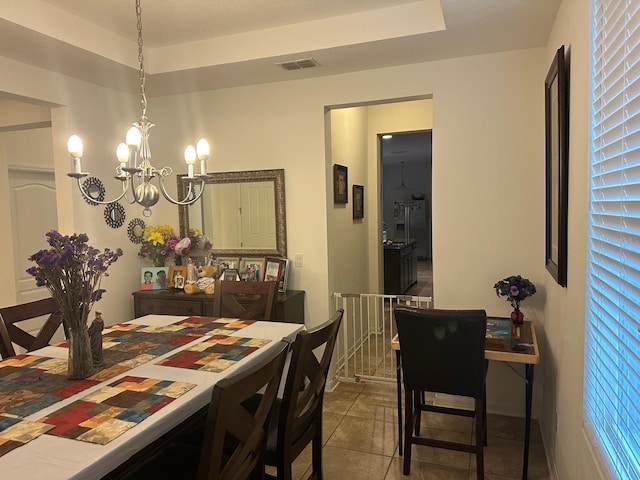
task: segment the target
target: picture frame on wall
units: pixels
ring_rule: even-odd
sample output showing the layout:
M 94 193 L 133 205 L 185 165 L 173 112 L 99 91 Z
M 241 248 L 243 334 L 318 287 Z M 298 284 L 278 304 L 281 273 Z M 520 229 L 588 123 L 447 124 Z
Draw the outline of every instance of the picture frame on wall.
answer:
M 168 276 L 168 287 L 178 289 L 184 289 L 184 282 L 187 276 L 187 265 L 183 266 L 170 266 Z
M 333 169 L 334 204 L 344 204 L 348 203 L 348 168 L 342 165 L 334 164 Z
M 362 219 L 364 216 L 364 186 L 360 185 L 353 185 L 352 189 L 353 207 L 353 219 Z
M 568 83 L 563 44 L 557 51 L 545 79 L 545 190 L 546 194 L 545 203 L 545 258 L 546 268 L 559 285 L 567 287 L 567 258 L 568 186 L 568 123 L 569 119 L 568 98 Z
M 169 267 L 142 267 L 140 277 L 140 290 L 159 290 L 167 288 L 168 271 Z

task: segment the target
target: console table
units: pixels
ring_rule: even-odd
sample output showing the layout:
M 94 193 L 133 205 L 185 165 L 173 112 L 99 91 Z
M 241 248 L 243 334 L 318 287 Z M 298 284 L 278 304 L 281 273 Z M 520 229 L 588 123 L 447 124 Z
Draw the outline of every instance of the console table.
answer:
M 209 295 L 204 293 L 186 294 L 180 290 L 153 290 L 149 291 L 137 291 L 132 293 L 134 300 L 134 314 L 135 318 L 150 314 L 183 315 L 213 316 L 215 294 Z M 295 290 L 289 290 L 277 295 L 274 310 L 274 321 L 304 324 L 304 301 L 305 291 Z

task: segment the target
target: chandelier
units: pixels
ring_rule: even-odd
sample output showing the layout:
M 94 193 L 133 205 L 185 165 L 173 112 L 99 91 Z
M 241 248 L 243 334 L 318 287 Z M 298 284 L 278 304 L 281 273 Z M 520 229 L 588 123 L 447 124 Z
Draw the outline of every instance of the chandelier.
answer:
M 404 176 L 404 161 L 399 162 L 401 163 L 401 182 L 399 186 L 395 188 L 397 189 L 395 190 L 409 190 L 409 187 L 405 185 Z
M 116 150 L 116 155 L 119 165 L 116 169 L 116 179 L 122 183 L 122 192 L 117 198 L 107 201 L 102 201 L 91 196 L 80 181 L 91 174 L 82 170 L 81 160 L 83 153 L 82 141 L 78 135 L 72 135 L 68 140 L 67 147 L 72 159 L 72 171 L 67 175 L 77 180 L 78 187 L 82 195 L 93 204 L 111 204 L 124 198 L 130 204 L 136 203 L 144 207 L 143 216 L 151 216 L 151 207 L 158 203 L 160 191 L 165 199 L 176 205 L 190 205 L 199 200 L 203 193 L 205 184 L 208 179 L 206 162 L 209 157 L 210 150 L 208 142 L 204 139 L 199 140 L 195 148 L 190 145 L 184 150 L 188 173 L 182 180 L 188 183 L 188 188 L 183 200 L 173 199 L 165 188 L 165 178 L 171 175 L 173 171 L 169 166 L 157 170 L 151 163 L 151 153 L 149 145 L 149 129 L 154 126 L 146 116 L 147 104 L 145 89 L 145 78 L 140 0 L 136 0 L 136 7 L 138 42 L 138 51 L 141 109 L 141 118 L 126 132 L 126 143 L 119 144 Z M 200 173 L 194 175 L 194 167 L 197 158 L 200 162 Z M 152 182 L 157 177 L 159 188 Z

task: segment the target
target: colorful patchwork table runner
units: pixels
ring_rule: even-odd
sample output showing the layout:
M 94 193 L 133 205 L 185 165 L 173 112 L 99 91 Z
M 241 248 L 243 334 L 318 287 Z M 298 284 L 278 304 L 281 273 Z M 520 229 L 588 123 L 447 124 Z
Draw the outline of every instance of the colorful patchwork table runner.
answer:
M 11 357 L 0 362 L 0 414 L 6 413 L 21 417 L 25 417 L 98 384 L 99 380 L 90 378 L 82 380 L 70 381 L 67 377 L 67 360 L 51 358 L 25 354 Z
M 54 426 L 38 422 L 29 421 L 14 417 L 0 415 L 0 456 L 1 456 L 16 448 L 25 444 L 49 430 Z
M 95 391 L 39 420 L 39 422 L 53 426 L 46 434 L 104 445 L 139 423 L 191 389 L 196 385 L 189 383 L 130 376 L 126 376 Z
M 201 370 L 211 372 L 220 372 L 224 370 L 254 352 L 261 347 L 271 342 L 270 340 L 230 336 L 224 335 L 214 335 L 206 340 L 188 348 L 157 362 L 155 364 L 183 368 Z

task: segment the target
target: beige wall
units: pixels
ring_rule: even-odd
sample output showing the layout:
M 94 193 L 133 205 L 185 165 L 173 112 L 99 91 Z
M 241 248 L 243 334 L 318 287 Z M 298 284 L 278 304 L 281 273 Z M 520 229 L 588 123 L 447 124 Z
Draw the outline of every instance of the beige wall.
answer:
M 369 255 L 368 226 L 371 221 L 373 208 L 370 203 L 364 202 L 365 214 L 363 219 L 354 220 L 352 212 L 353 202 L 352 185 L 356 184 L 365 186 L 365 197 L 372 186 L 368 183 L 368 171 L 372 166 L 368 164 L 367 145 L 367 135 L 368 113 L 366 107 L 334 109 L 329 114 L 331 118 L 330 137 L 331 148 L 327 166 L 330 178 L 328 192 L 327 220 L 328 230 L 329 292 L 352 293 L 370 293 L 368 278 Z M 348 167 L 348 204 L 333 204 L 333 167 L 334 163 Z
M 535 413 L 540 413 L 545 442 L 551 446 L 559 478 L 594 478 L 594 469 L 581 466 L 589 451 L 581 429 L 584 293 L 584 253 L 588 144 L 588 4 L 579 0 L 565 0 L 547 48 L 508 52 L 309 79 L 150 99 L 148 116 L 158 125 L 152 132 L 153 162 L 183 171 L 181 158 L 184 145 L 204 135 L 213 143 L 212 171 L 285 168 L 289 257 L 302 252 L 305 266 L 293 269 L 291 288 L 306 290 L 307 324 L 316 325 L 329 316 L 331 290 L 342 286 L 336 274 L 352 276 L 352 286 L 375 288 L 375 255 L 370 245 L 378 242 L 377 221 L 373 209 L 367 208 L 363 224 L 352 223 L 349 203 L 345 210 L 333 209 L 331 192 L 331 163 L 338 163 L 327 137 L 326 107 L 368 104 L 394 99 L 433 97 L 433 246 L 436 307 L 446 308 L 484 307 L 489 314 L 508 314 L 509 304 L 495 295 L 491 287 L 496 280 L 515 273 L 529 277 L 539 288 L 539 293 L 524 303 L 525 315 L 534 320 L 542 343 L 542 364 L 536 371 Z M 52 116 L 56 172 L 69 170 L 63 143 L 70 131 L 78 131 L 86 138 L 86 168 L 106 179 L 113 172 L 112 151 L 130 122 L 138 117 L 137 99 L 0 58 L 0 90 L 64 105 Z M 572 64 L 569 288 L 559 289 L 544 268 L 544 143 L 543 80 L 554 51 L 561 42 L 568 45 Z M 108 323 L 124 320 L 132 314 L 131 291 L 135 290 L 140 264 L 123 228 L 114 231 L 104 225 L 101 208 L 87 206 L 71 188 L 70 179 L 59 175 L 59 199 L 71 214 L 70 228 L 87 232 L 97 246 L 124 247 L 126 256 L 105 283 L 108 291 L 101 305 Z M 504 366 L 491 365 L 489 389 L 489 409 L 524 415 L 522 379 Z M 370 208 L 375 178 L 371 165 L 372 146 L 358 142 L 348 147 L 356 158 L 350 170 L 350 183 L 363 182 Z M 357 258 L 356 268 L 346 268 L 346 260 L 336 266 L 334 229 L 342 223 L 349 230 L 340 259 Z M 171 223 L 177 227 L 177 209 L 164 203 L 154 210 L 150 223 Z M 126 205 L 128 220 L 141 214 L 140 209 Z M 366 128 L 359 113 L 353 128 L 359 133 Z M 368 250 L 369 268 L 362 268 L 361 250 Z M 556 409 L 559 417 L 557 440 L 554 435 Z M 8 227 L 1 214 L 0 228 Z M 366 168 L 361 155 L 369 157 Z M 368 246 L 359 245 L 366 236 Z
M 566 289 L 560 288 L 549 275 L 545 275 L 544 287 L 546 295 L 544 314 L 543 344 L 544 398 L 542 417 L 542 425 L 553 467 L 559 479 L 591 479 L 608 478 L 601 473 L 583 427 L 584 333 L 585 327 L 586 249 L 589 173 L 590 77 L 590 3 L 579 0 L 564 0 L 559 11 L 545 51 L 545 64 L 549 66 L 557 49 L 563 44 L 570 71 L 569 213 L 568 220 L 568 284 Z

